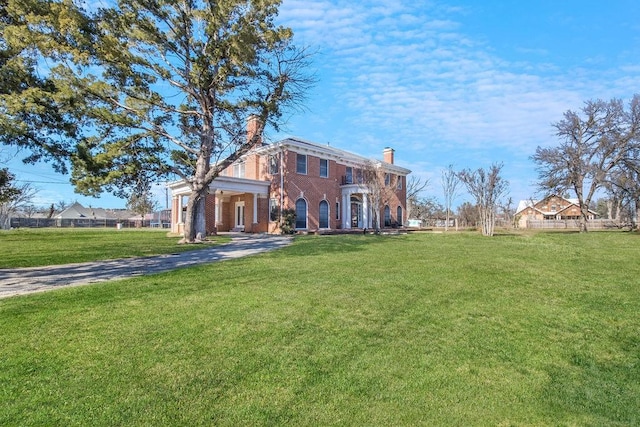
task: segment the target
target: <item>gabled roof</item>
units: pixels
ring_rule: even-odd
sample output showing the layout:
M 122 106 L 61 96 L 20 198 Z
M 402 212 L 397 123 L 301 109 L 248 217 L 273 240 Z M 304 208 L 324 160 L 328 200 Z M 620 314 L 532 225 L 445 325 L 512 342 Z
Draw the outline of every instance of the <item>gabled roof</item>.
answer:
M 131 212 L 123 210 L 116 212 L 100 208 L 85 207 L 76 201 L 75 203 L 70 206 L 54 217 L 57 219 L 97 219 L 101 220 L 106 219 L 121 219 L 131 217 Z
M 551 194 L 539 200 L 528 199 L 526 200 L 520 200 L 515 215 L 528 208 L 531 208 L 540 213 L 546 215 L 554 215 L 567 209 L 572 206 L 579 207 L 579 199 L 575 198 L 565 198 L 556 194 Z M 552 197 L 555 197 L 563 200 L 568 202 L 568 206 L 565 206 L 555 211 L 543 211 L 536 207 L 539 203 L 548 199 Z M 591 210 L 590 209 L 589 212 L 596 213 Z

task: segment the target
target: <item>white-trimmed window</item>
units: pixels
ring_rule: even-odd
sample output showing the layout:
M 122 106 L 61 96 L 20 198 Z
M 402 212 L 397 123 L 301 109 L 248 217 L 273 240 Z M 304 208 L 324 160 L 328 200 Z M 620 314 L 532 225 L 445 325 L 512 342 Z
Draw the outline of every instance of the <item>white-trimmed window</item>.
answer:
M 319 206 L 319 228 L 324 229 L 328 229 L 329 227 L 329 203 L 325 200 L 321 200 Z
M 391 174 L 387 173 L 385 173 L 384 178 L 384 184 L 386 187 L 390 186 L 391 180 Z
M 280 163 L 279 162 L 279 156 L 277 155 L 270 155 L 269 158 L 269 172 L 272 176 L 273 175 L 279 174 Z
M 402 190 L 403 186 L 402 180 L 402 176 L 398 175 L 397 177 L 396 188 L 398 190 Z
M 307 203 L 305 199 L 301 198 L 296 201 L 295 208 L 296 212 L 295 229 L 307 229 Z
M 340 202 L 336 202 L 335 207 L 336 213 L 335 218 L 336 220 L 340 220 Z
M 384 208 L 384 226 L 387 227 L 391 226 L 391 219 L 390 208 L 387 204 Z
M 327 178 L 328 178 L 329 174 L 329 161 L 326 159 L 321 159 L 323 158 L 319 159 L 320 163 L 320 177 Z
M 296 172 L 299 174 L 307 174 L 307 156 L 302 154 L 296 154 Z
M 402 226 L 403 222 L 403 211 L 401 206 L 398 206 L 397 209 L 397 214 L 396 221 L 398 225 L 398 226 Z
M 233 164 L 233 177 L 240 178 L 244 178 L 245 176 L 245 163 L 246 162 L 242 161 Z
M 270 198 L 269 201 L 269 207 L 270 221 L 278 221 L 280 217 L 280 211 L 279 202 L 278 198 Z
M 345 180 L 345 184 L 352 184 L 353 182 L 353 168 L 351 167 L 346 167 L 346 173 Z

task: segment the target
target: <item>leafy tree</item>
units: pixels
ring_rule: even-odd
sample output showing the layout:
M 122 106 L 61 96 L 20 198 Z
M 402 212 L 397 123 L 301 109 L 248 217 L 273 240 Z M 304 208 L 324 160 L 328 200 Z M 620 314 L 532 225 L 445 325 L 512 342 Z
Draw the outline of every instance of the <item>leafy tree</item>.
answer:
M 444 198 L 446 215 L 445 227 L 445 231 L 448 231 L 451 209 L 452 209 L 453 201 L 459 196 L 458 187 L 460 182 L 459 178 L 452 165 L 450 164 L 447 168 L 442 170 L 441 180 Z
M 46 211 L 46 215 L 47 219 L 52 219 L 55 214 L 55 207 L 53 203 L 52 203 Z
M 1 0 L 0 5 L 0 112 L 0 143 L 24 149 L 30 154 L 23 161 L 31 163 L 41 160 L 52 161 L 55 170 L 66 174 L 69 159 L 73 151 L 73 141 L 80 137 L 78 123 L 74 116 L 82 98 L 80 94 L 57 83 L 55 75 L 57 70 L 55 66 L 48 68 L 41 58 L 55 56 L 60 60 L 78 53 L 81 46 L 89 47 L 92 42 L 89 29 L 90 22 L 73 6 L 46 0 Z M 40 28 L 43 34 L 36 34 L 30 30 Z M 73 40 L 74 47 L 65 40 Z
M 8 168 L 2 168 L 0 171 L 0 203 L 5 203 L 10 201 L 14 199 L 20 195 L 20 189 L 14 185 L 15 175 L 9 172 Z
M 547 148 L 538 147 L 532 158 L 537 165 L 539 178 L 539 185 L 543 190 L 560 194 L 568 190 L 573 191 L 578 199 L 581 212 L 580 219 L 580 232 L 586 232 L 590 205 L 596 192 L 607 180 L 612 170 L 637 153 L 638 138 L 640 134 L 640 95 L 634 95 L 626 110 L 621 100 L 613 99 L 607 102 L 599 100 L 586 102 L 580 113 L 568 110 L 563 119 L 553 125 L 560 140 L 559 146 Z
M 43 129 L 69 124 L 61 143 L 49 140 L 45 131 L 26 139 L 24 145 L 37 153 L 40 146 L 48 147 L 46 153 L 55 159 L 70 158 L 72 172 L 71 179 L 79 193 L 96 196 L 105 190 L 124 197 L 141 180 L 164 177 L 179 177 L 187 182 L 191 191 L 186 208 L 185 241 L 193 242 L 198 233 L 204 233 L 205 197 L 209 185 L 220 172 L 260 142 L 266 126 L 278 127 L 286 108 L 299 106 L 302 95 L 313 79 L 303 74 L 309 55 L 292 44 L 292 30 L 275 25 L 280 0 L 164 1 L 119 0 L 115 5 L 87 13 L 70 1 L 54 0 L 7 0 L 12 18 L 5 29 L 17 39 L 24 36 L 23 45 L 6 36 L 7 43 L 21 52 L 37 53 L 49 63 L 46 83 L 50 85 L 51 101 L 61 114 Z M 9 86 L 10 102 L 23 101 L 28 95 Z M 43 115 L 34 107 L 26 114 L 39 120 Z M 252 116 L 253 132 L 247 136 L 245 121 Z M 19 119 L 20 111 L 9 114 L 15 124 Z M 25 58 L 29 55 L 11 52 L 14 57 Z M 37 63 L 21 68 L 31 72 Z
M 140 193 L 134 193 L 129 197 L 126 208 L 140 216 L 143 223 L 146 215 L 153 212 L 157 210 L 159 206 L 158 202 L 154 200 L 152 194 L 148 191 Z
M 493 164 L 486 172 L 482 167 L 474 171 L 469 169 L 465 169 L 458 173 L 459 180 L 466 186 L 468 191 L 475 199 L 483 235 L 486 236 L 493 236 L 494 232 L 496 208 L 498 206 L 500 198 L 505 194 L 508 188 L 508 182 L 503 179 L 500 174 L 503 164 Z
M 291 234 L 295 233 L 295 229 L 296 213 L 295 209 L 283 209 L 281 213 L 281 219 L 280 228 L 281 234 Z

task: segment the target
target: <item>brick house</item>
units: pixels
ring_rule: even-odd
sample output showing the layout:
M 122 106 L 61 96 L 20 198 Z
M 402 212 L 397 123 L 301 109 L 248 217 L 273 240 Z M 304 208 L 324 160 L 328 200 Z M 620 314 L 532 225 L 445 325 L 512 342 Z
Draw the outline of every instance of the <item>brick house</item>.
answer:
M 558 220 L 562 221 L 571 220 L 578 220 L 580 216 L 580 209 L 578 199 L 569 199 L 553 194 L 538 201 L 532 200 L 521 200 L 518 205 L 515 215 L 518 227 L 523 228 L 527 228 L 527 222 L 531 220 Z M 595 219 L 596 213 L 589 210 L 588 220 Z
M 295 138 L 288 138 L 275 143 L 259 145 L 226 169 L 211 183 L 206 201 L 206 231 L 210 234 L 219 231 L 242 231 L 256 233 L 280 233 L 279 213 L 284 209 L 294 209 L 296 213 L 295 230 L 308 232 L 354 229 L 374 228 L 374 209 L 379 209 L 380 228 L 401 226 L 406 220 L 406 177 L 411 171 L 394 164 L 394 150 L 386 147 L 383 152 L 383 161 L 372 160 L 344 150 Z M 182 233 L 184 212 L 189 191 L 188 185 L 182 180 L 169 185 L 172 196 L 171 232 Z M 379 207 L 371 206 L 370 187 L 363 179 L 363 170 L 372 166 L 378 170 L 384 195 Z

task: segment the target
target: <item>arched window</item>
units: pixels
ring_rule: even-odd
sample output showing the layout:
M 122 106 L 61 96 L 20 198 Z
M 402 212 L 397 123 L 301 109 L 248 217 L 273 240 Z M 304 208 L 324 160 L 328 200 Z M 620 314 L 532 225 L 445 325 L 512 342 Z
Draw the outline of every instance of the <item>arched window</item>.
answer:
M 396 219 L 398 226 L 402 226 L 403 224 L 403 213 L 402 208 L 403 207 L 399 206 L 397 208 L 397 215 Z
M 295 229 L 307 229 L 307 202 L 301 198 L 296 201 L 295 207 L 296 205 L 296 214 Z
M 387 204 L 384 208 L 384 226 L 387 227 L 391 226 L 391 218 L 390 209 L 388 205 Z
M 326 200 L 322 200 L 319 205 L 319 228 L 325 228 L 323 229 L 329 228 L 329 205 L 327 201 Z

